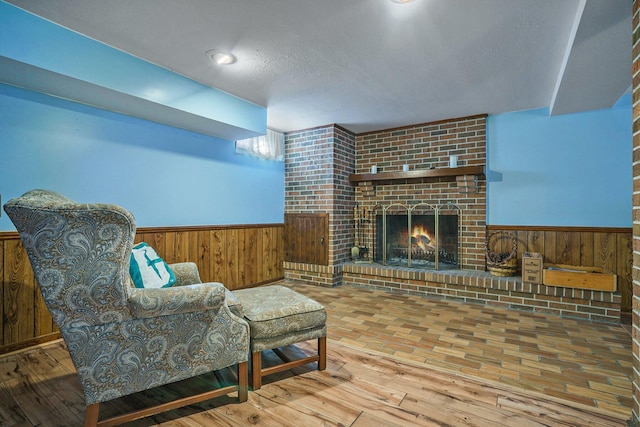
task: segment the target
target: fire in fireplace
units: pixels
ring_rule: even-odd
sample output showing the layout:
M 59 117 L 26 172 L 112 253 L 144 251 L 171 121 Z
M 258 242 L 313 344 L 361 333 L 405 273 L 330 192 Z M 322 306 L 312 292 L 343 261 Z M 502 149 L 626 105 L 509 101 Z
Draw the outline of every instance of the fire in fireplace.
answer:
M 375 215 L 374 232 L 375 239 L 373 251 L 373 261 L 387 265 L 421 268 L 448 269 L 458 268 L 459 207 L 452 205 L 434 207 L 424 204 L 409 206 L 395 204 L 377 210 Z

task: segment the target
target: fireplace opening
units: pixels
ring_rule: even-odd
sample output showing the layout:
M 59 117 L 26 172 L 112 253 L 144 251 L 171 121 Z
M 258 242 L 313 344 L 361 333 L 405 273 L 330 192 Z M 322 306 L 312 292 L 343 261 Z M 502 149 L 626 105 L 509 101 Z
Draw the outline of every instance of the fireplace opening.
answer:
M 459 246 L 459 221 L 460 213 L 459 208 L 453 205 L 434 207 L 423 204 L 413 206 L 393 205 L 375 210 L 375 218 L 373 225 L 374 244 L 372 257 L 373 261 L 384 265 L 435 269 L 442 270 L 459 268 L 458 252 Z

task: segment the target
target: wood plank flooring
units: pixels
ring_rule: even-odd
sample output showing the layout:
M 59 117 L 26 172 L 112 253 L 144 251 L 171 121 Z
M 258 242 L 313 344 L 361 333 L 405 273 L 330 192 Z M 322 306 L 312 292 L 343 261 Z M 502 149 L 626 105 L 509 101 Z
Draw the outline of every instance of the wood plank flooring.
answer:
M 463 374 L 516 387 L 630 416 L 632 404 L 632 341 L 629 332 L 618 324 L 592 322 L 530 312 L 511 310 L 498 307 L 439 300 L 413 295 L 347 286 L 329 288 L 289 283 L 292 288 L 320 302 L 327 308 L 329 337 L 350 346 L 375 351 L 424 364 L 429 367 L 439 367 Z
M 480 426 L 626 426 L 626 418 L 620 414 L 612 413 L 500 384 L 483 381 L 378 353 L 349 347 L 329 339 L 327 371 L 313 370 L 315 364 L 267 380 L 260 390 L 249 392 L 249 401 L 238 405 L 232 395 L 129 423 L 128 426 L 247 426 Z M 71 367 L 63 342 L 58 341 L 43 346 L 3 357 L 0 362 L 2 369 L 0 422 L 1 426 L 81 426 L 84 413 L 80 387 Z M 158 402 L 232 380 L 233 370 L 227 370 L 216 375 L 208 375 L 103 404 L 103 417 L 151 402 Z M 287 350 L 293 355 L 310 354 L 314 349 L 314 341 Z
M 293 288 L 322 302 L 329 312 L 327 371 L 314 371 L 315 364 L 265 378 L 263 389 L 249 392 L 249 401 L 238 405 L 234 396 L 223 397 L 127 424 L 131 426 L 354 426 L 626 426 L 630 415 L 631 339 L 620 326 L 589 323 L 470 305 L 430 300 L 408 295 L 391 295 L 384 292 L 350 287 L 321 288 L 289 283 Z M 0 426 L 81 426 L 84 415 L 84 404 L 79 383 L 63 342 L 55 342 L 0 356 Z M 102 404 L 101 418 L 143 405 L 234 381 L 234 372 L 230 369 Z M 285 350 L 294 354 L 309 354 L 316 348 L 314 340 Z M 275 357 L 272 352 L 265 352 L 265 363 L 274 363 Z

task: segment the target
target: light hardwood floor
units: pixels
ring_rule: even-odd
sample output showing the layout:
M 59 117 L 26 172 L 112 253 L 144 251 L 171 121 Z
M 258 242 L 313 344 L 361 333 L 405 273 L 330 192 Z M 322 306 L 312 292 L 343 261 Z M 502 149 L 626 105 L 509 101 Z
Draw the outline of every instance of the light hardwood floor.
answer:
M 266 378 L 262 389 L 249 392 L 249 402 L 237 404 L 233 395 L 134 422 L 130 426 L 207 426 L 218 425 L 303 426 L 328 425 L 355 426 L 624 426 L 630 415 L 630 346 L 630 339 L 619 326 L 590 323 L 432 300 L 406 295 L 392 295 L 377 291 L 346 287 L 327 289 L 295 284 L 287 284 L 323 303 L 328 309 L 328 362 L 326 371 L 315 371 L 312 365 Z M 64 344 L 58 341 L 0 357 L 0 426 L 82 426 L 84 407 L 79 384 Z M 101 418 L 121 411 L 233 380 L 233 370 L 220 372 L 103 404 Z M 315 341 L 287 350 L 294 353 L 314 351 Z M 266 363 L 272 362 L 276 357 L 270 352 L 265 355 Z

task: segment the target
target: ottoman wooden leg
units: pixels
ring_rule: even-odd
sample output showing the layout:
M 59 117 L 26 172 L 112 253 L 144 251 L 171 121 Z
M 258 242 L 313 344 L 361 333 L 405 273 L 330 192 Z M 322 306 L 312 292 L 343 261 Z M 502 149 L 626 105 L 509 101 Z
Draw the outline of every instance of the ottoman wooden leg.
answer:
M 322 371 L 326 369 L 326 349 L 327 347 L 326 336 L 318 338 L 318 370 Z
M 252 386 L 254 390 L 260 389 L 262 384 L 262 371 L 261 352 L 257 351 L 252 353 Z

